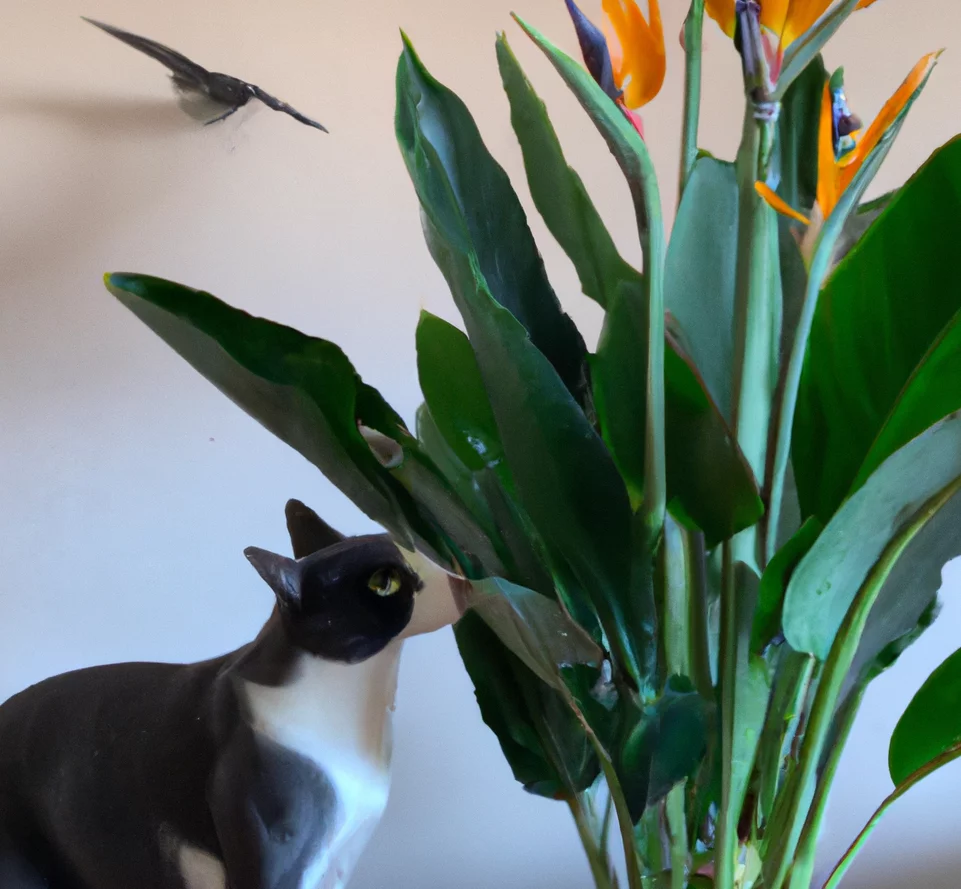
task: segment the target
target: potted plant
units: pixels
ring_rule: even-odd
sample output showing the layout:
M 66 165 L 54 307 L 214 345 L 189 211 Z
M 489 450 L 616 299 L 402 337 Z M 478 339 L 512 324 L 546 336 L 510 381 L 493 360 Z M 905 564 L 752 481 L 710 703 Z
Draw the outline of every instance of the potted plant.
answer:
M 849 109 L 841 71 L 827 72 L 819 55 L 828 38 L 871 1 L 693 0 L 683 34 L 686 59 L 679 210 L 669 236 L 638 109 L 658 92 L 664 73 L 664 42 L 657 1 L 604 0 L 611 39 L 567 0 L 584 59 L 576 62 L 520 17 L 519 30 L 545 53 L 617 160 L 633 200 L 644 261 L 638 270 L 621 257 L 577 173 L 568 166 L 548 114 L 502 34 L 496 39 L 497 60 L 536 207 L 577 270 L 583 293 L 604 308 L 605 322 L 597 349 L 591 353 L 552 289 L 516 193 L 460 99 L 431 75 L 406 36 L 397 71 L 396 135 L 420 203 L 427 246 L 450 287 L 467 333 L 424 312 L 415 342 L 424 403 L 410 427 L 356 371 L 338 346 L 232 308 L 209 294 L 144 275 L 108 274 L 108 289 L 242 408 L 302 454 L 407 549 L 416 549 L 452 576 L 469 607 L 454 630 L 483 715 L 523 787 L 570 807 L 598 888 L 617 885 L 609 845 L 620 839 L 629 887 L 806 889 L 812 884 L 815 847 L 837 763 L 865 690 L 935 619 L 941 565 L 961 551 L 961 289 L 948 262 L 961 236 L 961 142 L 945 144 L 905 185 L 870 203 L 863 197 L 938 59 L 923 57 L 870 124 Z M 955 654 L 928 680 L 903 717 L 890 744 L 894 791 L 829 877 L 834 887 L 890 802 L 961 751 L 961 656 Z M 733 162 L 698 150 L 702 33 L 708 13 L 732 39 L 744 73 L 743 139 Z

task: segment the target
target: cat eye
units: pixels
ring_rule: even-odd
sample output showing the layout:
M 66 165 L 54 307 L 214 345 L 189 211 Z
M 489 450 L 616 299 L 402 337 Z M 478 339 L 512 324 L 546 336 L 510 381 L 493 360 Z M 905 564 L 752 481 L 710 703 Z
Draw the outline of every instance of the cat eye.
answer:
M 399 591 L 402 585 L 402 579 L 401 572 L 395 568 L 383 568 L 372 574 L 368 581 L 368 585 L 369 589 L 379 596 L 384 597 L 390 596 Z

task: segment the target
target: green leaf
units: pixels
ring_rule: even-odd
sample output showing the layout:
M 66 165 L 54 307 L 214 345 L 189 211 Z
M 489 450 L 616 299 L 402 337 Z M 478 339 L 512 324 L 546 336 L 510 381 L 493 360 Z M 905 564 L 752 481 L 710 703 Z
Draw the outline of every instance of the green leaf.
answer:
M 834 263 L 839 264 L 850 253 L 878 218 L 882 215 L 896 195 L 898 191 L 892 191 L 873 200 L 861 204 L 858 209 L 847 221 L 838 242 L 835 254 Z
M 821 57 L 817 56 L 786 92 L 777 125 L 777 163 L 780 180 L 775 192 L 791 207 L 807 215 L 816 201 L 818 179 L 819 132 L 825 87 L 829 78 Z
M 415 546 L 439 554 L 439 561 L 450 563 L 442 537 L 422 513 L 402 485 L 379 462 L 358 429 L 358 422 L 400 439 L 406 432 L 400 419 L 373 388 L 365 385 L 338 346 L 233 308 L 209 294 L 157 278 L 131 274 L 109 274 L 104 280 L 111 293 L 228 397 L 271 432 L 307 458 L 372 519 L 387 528 L 411 550 Z
M 713 401 L 727 420 L 731 418 L 731 386 L 734 357 L 734 306 L 738 219 L 738 192 L 734 165 L 703 155 L 695 163 L 678 210 L 668 247 L 665 272 L 665 306 L 671 317 L 669 326 L 682 348 L 693 360 Z
M 937 152 L 899 193 L 829 280 L 819 298 L 800 385 L 792 453 L 802 510 L 826 521 L 853 487 L 863 481 L 897 447 L 961 405 L 961 364 L 952 353 L 958 335 L 955 317 L 961 307 L 956 247 L 961 239 L 961 140 L 953 141 Z M 932 385 L 933 374 L 920 365 L 930 360 L 938 362 L 937 385 Z
M 569 618 L 555 601 L 543 595 L 500 578 L 472 582 L 467 603 L 497 635 L 500 640 L 543 682 L 564 690 L 559 668 L 583 664 L 599 666 L 604 653 L 583 630 Z
M 422 404 L 418 409 L 415 416 L 416 432 L 420 450 L 428 457 L 480 525 L 489 532 L 493 531 L 494 522 L 486 502 L 472 473 L 459 459 L 440 432 L 426 404 Z M 493 539 L 494 533 L 488 533 Z
M 896 569 L 901 578 L 917 575 L 929 583 L 938 581 L 921 595 L 926 605 L 940 586 L 939 572 L 945 552 L 961 554 L 961 542 L 956 525 L 936 544 L 934 562 L 930 561 L 932 549 L 919 536 L 937 515 L 930 503 L 936 497 L 940 506 L 948 503 L 961 475 L 961 415 L 953 414 L 916 438 L 887 459 L 852 497 L 841 507 L 791 576 L 784 602 L 783 624 L 786 637 L 794 649 L 825 659 L 850 606 L 873 566 L 891 546 L 905 547 Z M 891 586 L 892 594 L 885 607 L 900 609 L 898 587 Z M 905 561 L 911 554 L 917 560 Z M 908 612 L 916 603 L 908 603 Z
M 669 336 L 665 357 L 666 396 L 665 435 L 667 454 L 667 495 L 672 511 L 680 518 L 704 532 L 706 543 L 709 549 L 756 523 L 763 513 L 763 506 L 753 473 L 721 413 L 709 395 L 696 369 L 677 344 Z
M 751 568 L 739 561 L 734 567 L 734 591 L 737 617 L 734 674 L 733 686 L 727 687 L 722 683 L 721 713 L 727 708 L 730 725 L 722 728 L 729 736 L 726 747 L 722 750 L 724 778 L 722 788 L 728 789 L 729 801 L 722 799 L 721 811 L 730 813 L 729 817 L 735 820 L 742 809 L 749 785 L 766 716 L 772 683 L 772 678 L 766 661 L 751 651 L 751 623 L 759 593 L 759 579 Z M 736 824 L 730 824 L 728 830 L 736 834 Z
M 390 467 L 391 474 L 431 516 L 445 536 L 446 547 L 456 554 L 457 562 L 468 578 L 474 578 L 503 573 L 503 567 L 491 540 L 434 463 L 420 448 L 419 443 L 411 437 L 404 437 L 402 457 L 398 465 Z
M 408 48 L 398 71 L 398 138 L 424 207 L 423 220 L 429 249 L 450 283 L 456 304 L 463 317 L 500 434 L 519 503 L 531 519 L 548 548 L 551 559 L 567 563 L 583 588 L 589 591 L 617 662 L 640 687 L 647 687 L 653 675 L 656 644 L 652 596 L 639 596 L 632 585 L 634 549 L 630 503 L 622 480 L 608 452 L 559 375 L 513 314 L 491 295 L 471 245 L 454 227 L 438 228 L 434 221 L 460 212 L 450 201 L 451 183 L 436 148 L 438 111 L 424 90 L 447 96 L 425 73 Z
M 529 519 L 506 491 L 502 482 L 492 470 L 484 470 L 476 475 L 476 483 L 506 551 L 505 562 L 510 566 L 509 579 L 553 599 L 556 594 L 554 583 L 542 557 L 543 545 Z M 590 627 L 597 624 L 592 611 L 588 611 L 587 619 L 583 621 L 582 626 Z M 576 619 L 582 615 L 574 615 Z
M 910 542 L 894 567 L 880 592 L 867 621 L 850 673 L 849 681 L 855 682 L 865 677 L 865 671 L 872 671 L 894 653 L 899 654 L 933 618 L 930 612 L 942 583 L 942 567 L 961 552 L 961 495 L 953 495 Z
M 800 529 L 776 554 L 767 566 L 761 578 L 758 602 L 753 621 L 751 650 L 760 655 L 781 631 L 781 621 L 784 598 L 792 572 L 810 549 L 822 531 L 824 526 L 813 516 Z
M 643 339 L 636 346 L 646 353 L 644 476 L 644 520 L 652 539 L 660 536 L 666 504 L 666 478 L 664 428 L 664 237 L 657 178 L 644 140 L 618 107 L 582 66 L 560 50 L 535 29 L 515 15 L 515 20 L 547 57 L 588 114 L 605 141 L 627 180 L 634 206 L 640 240 L 644 254 L 647 319 Z
M 621 282 L 634 283 L 640 278 L 639 273 L 622 258 L 577 173 L 568 165 L 544 105 L 525 75 L 504 35 L 499 34 L 496 46 L 498 63 L 504 88 L 510 103 L 512 125 L 521 147 L 532 199 L 548 228 L 575 266 L 583 292 L 602 306 L 608 308 Z
M 496 424 L 470 342 L 460 330 L 438 317 L 423 310 L 416 335 L 418 371 L 421 388 L 434 422 L 455 454 L 470 470 L 478 471 L 487 467 L 497 468 L 503 459 L 503 452 Z
M 547 686 L 504 646 L 479 616 L 468 611 L 455 626 L 454 631 L 460 653 L 473 683 L 482 718 L 495 734 L 516 779 L 530 792 L 550 798 L 568 798 L 590 786 L 598 775 L 599 767 L 592 746 L 583 729 L 561 693 Z
M 686 680 L 675 678 L 668 682 L 666 691 L 659 700 L 647 708 L 624 742 L 619 761 L 621 781 L 634 823 L 639 820 L 647 807 L 663 799 L 674 785 L 692 775 L 701 763 L 706 749 L 711 714 L 707 704 Z
M 646 412 L 648 355 L 646 345 L 647 313 L 645 288 L 640 281 L 623 281 L 610 295 L 596 354 L 591 357 L 590 364 L 595 406 L 602 435 L 626 484 L 634 511 L 642 504 L 645 489 Z
M 897 724 L 889 748 L 889 768 L 892 780 L 897 785 L 904 783 L 911 776 L 956 747 L 955 756 L 961 755 L 961 649 L 946 659 L 928 678 L 914 697 Z
M 405 37 L 405 46 L 398 65 L 396 131 L 401 150 L 425 213 L 446 244 L 468 259 L 470 268 L 494 299 L 521 323 L 536 347 L 546 356 L 569 390 L 576 395 L 585 395 L 584 367 L 587 348 L 570 318 L 564 313 L 548 281 L 522 207 L 503 169 L 486 149 L 473 119 L 461 99 L 430 75 Z
M 828 76 L 822 59 L 819 55 L 805 70 L 786 93 L 777 127 L 776 159 L 780 178 L 775 192 L 790 206 L 809 216 L 815 203 L 817 191 L 819 150 L 818 143 L 822 105 Z M 783 306 L 781 345 L 781 365 L 786 364 L 793 345 L 808 282 L 807 268 L 797 240 L 804 228 L 797 222 L 782 216 L 779 220 L 779 248 Z

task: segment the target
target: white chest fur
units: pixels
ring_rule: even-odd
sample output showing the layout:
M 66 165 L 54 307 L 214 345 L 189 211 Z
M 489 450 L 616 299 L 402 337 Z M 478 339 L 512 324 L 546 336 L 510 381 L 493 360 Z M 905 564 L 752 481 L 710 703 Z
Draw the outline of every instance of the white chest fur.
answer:
M 384 811 L 388 797 L 392 743 L 391 721 L 402 642 L 396 639 L 381 653 L 360 664 L 346 665 L 302 654 L 288 680 L 283 686 L 271 687 L 245 682 L 244 687 L 254 730 L 317 764 L 333 782 L 338 798 L 338 816 L 330 844 L 306 874 L 300 889 L 343 886 Z

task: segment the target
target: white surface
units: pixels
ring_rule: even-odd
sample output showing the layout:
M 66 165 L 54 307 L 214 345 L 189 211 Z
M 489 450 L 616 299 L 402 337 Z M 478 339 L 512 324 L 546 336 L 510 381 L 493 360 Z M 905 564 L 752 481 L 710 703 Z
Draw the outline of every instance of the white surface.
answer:
M 492 52 L 495 30 L 504 29 L 550 108 L 566 148 L 628 256 L 638 258 L 631 211 L 620 173 L 550 68 L 511 24 L 507 0 L 281 0 L 268 4 L 246 0 L 99 0 L 3 0 L 0 46 L 0 551 L 0 699 L 50 673 L 90 664 L 133 659 L 192 660 L 216 654 L 251 639 L 269 612 L 272 595 L 241 555 L 248 544 L 286 552 L 283 504 L 295 495 L 347 533 L 372 527 L 314 469 L 235 408 L 106 294 L 99 280 L 105 269 L 154 273 L 210 290 L 237 305 L 331 339 L 343 346 L 362 374 L 409 420 L 418 402 L 413 335 L 420 306 L 454 319 L 452 304 L 421 240 L 415 199 L 392 136 L 393 74 L 403 26 L 432 70 L 468 101 L 492 150 L 520 184 L 523 174 Z M 481 722 L 449 630 L 408 642 L 401 671 L 392 798 L 383 822 L 352 884 L 355 889 L 572 889 L 589 885 L 588 872 L 564 807 L 525 795 L 513 782 L 494 739 Z M 923 52 L 946 44 L 949 49 L 874 189 L 895 185 L 960 127 L 961 7 L 956 0 L 885 1 L 858 16 L 833 45 L 828 61 L 845 65 L 851 105 L 867 119 Z M 956 571 L 938 627 L 871 692 L 840 773 L 824 857 L 833 860 L 887 790 L 886 743 L 897 716 L 927 672 L 960 643 Z M 890 816 L 845 884 L 850 889 L 955 888 L 961 766 L 914 790 Z M 168 43 L 208 66 L 252 80 L 330 127 L 329 137 L 263 108 L 246 108 L 224 124 L 204 130 L 177 108 L 161 67 L 78 20 L 83 13 Z M 731 157 L 739 130 L 737 57 L 713 25 L 708 25 L 703 144 Z M 681 58 L 676 38 L 687 2 L 664 0 L 671 65 L 665 91 L 645 117 L 648 136 L 671 205 L 680 119 Z M 601 312 L 580 295 L 570 267 L 536 218 L 531 221 L 561 298 L 592 342 Z M 516 9 L 571 51 L 576 45 L 561 0 L 517 0 Z

